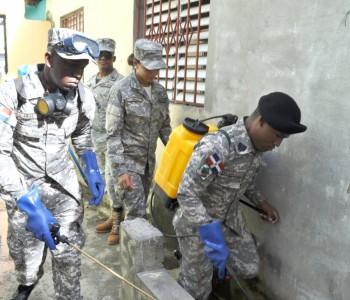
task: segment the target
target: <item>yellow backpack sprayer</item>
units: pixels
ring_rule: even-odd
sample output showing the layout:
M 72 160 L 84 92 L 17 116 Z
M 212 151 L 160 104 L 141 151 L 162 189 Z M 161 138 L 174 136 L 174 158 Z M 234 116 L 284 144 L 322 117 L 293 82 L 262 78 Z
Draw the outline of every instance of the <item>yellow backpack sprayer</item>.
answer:
M 206 134 L 217 130 L 222 127 L 236 123 L 238 118 L 236 115 L 228 114 L 211 117 L 200 121 L 189 118 L 185 118 L 183 124 L 175 128 L 170 135 L 169 140 L 165 148 L 161 157 L 159 166 L 155 174 L 153 189 L 153 193 L 159 197 L 164 203 L 166 207 L 172 210 L 178 205 L 177 203 L 176 196 L 180 181 L 189 159 L 193 151 L 195 144 Z M 202 122 L 219 117 L 223 118 L 222 119 L 217 126 L 211 124 L 207 125 Z
M 161 157 L 159 166 L 155 173 L 150 209 L 151 207 L 151 215 L 153 220 L 153 215 L 152 204 L 154 195 L 155 195 L 164 202 L 166 208 L 173 210 L 178 206 L 177 197 L 177 192 L 182 176 L 195 145 L 205 134 L 216 131 L 225 126 L 231 125 L 236 123 L 238 118 L 236 115 L 228 114 L 211 117 L 200 121 L 189 118 L 185 118 L 183 124 L 175 128 L 170 135 L 169 140 L 165 148 Z M 241 199 L 240 202 L 262 214 L 266 214 L 266 212 L 247 202 Z M 216 126 L 211 124 L 207 125 L 202 122 L 219 117 L 223 118 Z M 163 232 L 163 235 L 177 237 L 172 235 Z M 224 131 L 221 131 L 226 135 L 228 134 Z

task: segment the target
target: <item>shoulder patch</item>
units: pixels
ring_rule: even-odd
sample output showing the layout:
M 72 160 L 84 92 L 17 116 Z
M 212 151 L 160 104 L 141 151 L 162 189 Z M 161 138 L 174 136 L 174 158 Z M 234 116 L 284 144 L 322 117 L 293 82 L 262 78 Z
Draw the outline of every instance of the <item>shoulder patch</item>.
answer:
M 10 109 L 6 107 L 1 104 L 0 105 L 0 120 L 4 122 L 8 122 L 7 121 L 10 117 L 12 113 L 12 111 Z
M 224 166 L 221 160 L 217 154 L 215 152 L 214 154 L 209 156 L 206 160 L 207 163 L 212 172 L 216 175 L 221 172 L 224 168 Z
M 237 146 L 238 152 L 241 152 L 239 153 L 244 152 L 247 150 L 247 146 L 244 144 L 240 142 L 239 142 Z

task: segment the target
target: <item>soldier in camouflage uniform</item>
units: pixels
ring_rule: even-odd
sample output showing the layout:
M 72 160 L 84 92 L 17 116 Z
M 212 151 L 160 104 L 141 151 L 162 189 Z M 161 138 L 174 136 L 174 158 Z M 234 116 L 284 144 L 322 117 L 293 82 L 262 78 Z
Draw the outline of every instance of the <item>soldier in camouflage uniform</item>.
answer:
M 0 132 L 1 136 L 0 149 L 0 196 L 6 203 L 8 215 L 8 246 L 15 265 L 17 280 L 20 284 L 12 299 L 21 300 L 28 298 L 32 290 L 43 275 L 43 267 L 49 247 L 52 257 L 52 270 L 56 299 L 67 300 L 80 300 L 80 253 L 67 244 L 55 244 L 50 231 L 52 225 L 60 224 L 60 234 L 66 235 L 72 244 L 83 247 L 86 238 L 82 229 L 83 213 L 83 203 L 81 190 L 72 161 L 68 158 L 68 148 L 70 140 L 81 159 L 92 197 L 88 203 L 98 205 L 103 197 L 104 189 L 103 179 L 99 172 L 95 154 L 91 151 L 93 147 L 90 130 L 95 108 L 94 98 L 90 90 L 80 83 L 85 66 L 98 55 L 99 50 L 96 42 L 72 30 L 57 28 L 49 29 L 48 50 L 45 54 L 45 65 L 36 72 L 27 74 L 20 78 L 3 83 L 0 87 Z
M 195 299 L 207 299 L 212 289 L 211 282 L 214 265 L 218 270 L 220 279 L 225 276 L 225 267 L 227 262 L 241 277 L 250 278 L 258 274 L 260 260 L 258 256 L 254 240 L 248 229 L 242 212 L 239 205 L 240 198 L 245 195 L 259 208 L 267 213 L 261 217 L 272 223 L 276 223 L 279 219 L 278 211 L 268 203 L 263 195 L 254 185 L 254 179 L 261 163 L 262 153 L 266 151 L 270 151 L 279 146 L 285 138 L 292 134 L 305 131 L 306 127 L 300 123 L 300 111 L 294 100 L 286 94 L 278 92 L 261 97 L 258 107 L 252 115 L 241 120 L 236 124 L 224 127 L 219 131 L 205 135 L 196 145 L 182 178 L 177 195 L 179 206 L 174 216 L 173 223 L 177 236 L 190 235 L 178 238 L 182 258 L 179 278 L 179 282 Z
M 160 69 L 167 67 L 162 58 L 162 45 L 145 39 L 135 41 L 134 54 L 134 70 L 131 75 L 118 82 L 111 90 L 106 114 L 107 146 L 108 155 L 111 161 L 113 175 L 117 180 L 116 184 L 120 190 L 121 196 L 125 206 L 125 219 L 132 219 L 146 216 L 146 204 L 155 165 L 155 153 L 158 136 L 165 146 L 171 132 L 169 112 L 169 103 L 166 91 L 155 79 Z
M 104 233 L 109 232 L 107 242 L 110 246 L 119 243 L 119 226 L 122 219 L 122 207 L 121 202 L 116 192 L 112 178 L 110 165 L 106 151 L 106 136 L 107 136 L 105 127 L 106 113 L 106 109 L 108 101 L 108 96 L 111 88 L 117 81 L 121 80 L 124 76 L 118 73 L 118 71 L 112 66 L 116 59 L 115 54 L 115 40 L 108 38 L 96 39 L 100 47 L 100 54 L 96 61 L 99 68 L 99 72 L 90 78 L 86 85 L 91 88 L 94 94 L 96 102 L 96 109 L 91 131 L 93 142 L 99 165 L 106 183 L 107 192 L 110 203 L 111 213 L 108 219 L 100 224 L 97 225 L 95 229 L 97 233 Z

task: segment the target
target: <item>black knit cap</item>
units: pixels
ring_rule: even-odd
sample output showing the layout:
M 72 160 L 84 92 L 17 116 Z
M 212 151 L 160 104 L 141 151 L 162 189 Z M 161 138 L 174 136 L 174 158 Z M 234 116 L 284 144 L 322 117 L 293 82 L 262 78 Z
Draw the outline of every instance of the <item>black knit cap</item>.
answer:
M 274 92 L 267 95 L 262 96 L 259 101 L 258 105 L 258 109 L 261 116 L 271 127 L 280 132 L 286 134 L 291 134 L 300 133 L 306 131 L 307 127 L 300 123 L 301 117 L 301 113 L 299 108 L 297 104 L 294 99 L 287 95 L 281 92 Z

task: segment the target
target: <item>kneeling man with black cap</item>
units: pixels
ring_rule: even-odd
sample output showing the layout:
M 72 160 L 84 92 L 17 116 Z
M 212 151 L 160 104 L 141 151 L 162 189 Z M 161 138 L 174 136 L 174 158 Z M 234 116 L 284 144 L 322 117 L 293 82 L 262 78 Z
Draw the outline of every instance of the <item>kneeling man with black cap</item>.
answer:
M 307 128 L 300 123 L 301 113 L 297 103 L 289 96 L 280 92 L 274 92 L 260 98 L 258 106 L 252 114 L 237 123 L 223 128 L 219 131 L 206 135 L 197 143 L 181 180 L 177 196 L 179 207 L 174 215 L 173 224 L 178 238 L 182 259 L 180 269 L 179 282 L 195 299 L 208 299 L 212 289 L 211 282 L 214 267 L 218 269 L 219 278 L 224 278 L 226 266 L 243 278 L 252 278 L 258 274 L 260 262 L 255 241 L 248 229 L 242 212 L 239 205 L 239 201 L 244 194 L 260 209 L 267 213 L 261 214 L 262 218 L 272 223 L 278 222 L 279 218 L 278 211 L 268 203 L 265 197 L 254 185 L 254 180 L 261 162 L 263 152 L 270 151 L 280 146 L 283 140 L 293 134 L 304 132 Z

